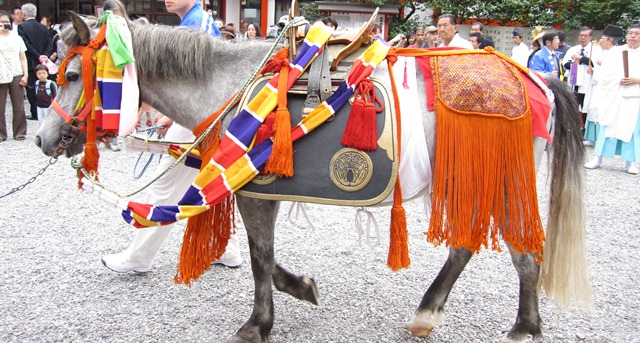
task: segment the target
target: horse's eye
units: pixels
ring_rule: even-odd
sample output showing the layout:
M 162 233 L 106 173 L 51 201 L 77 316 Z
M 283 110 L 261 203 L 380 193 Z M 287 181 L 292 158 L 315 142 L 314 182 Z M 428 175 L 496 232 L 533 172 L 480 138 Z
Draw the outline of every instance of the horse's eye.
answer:
M 66 80 L 72 82 L 77 81 L 79 78 L 79 74 L 74 72 L 69 72 L 65 74 L 65 76 Z

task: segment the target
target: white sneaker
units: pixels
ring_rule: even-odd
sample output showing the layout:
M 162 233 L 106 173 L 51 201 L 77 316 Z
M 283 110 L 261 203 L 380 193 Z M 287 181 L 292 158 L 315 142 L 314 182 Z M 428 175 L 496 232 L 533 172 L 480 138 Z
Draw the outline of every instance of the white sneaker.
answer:
M 226 249 L 222 256 L 217 260 L 211 263 L 214 264 L 221 264 L 227 267 L 232 268 L 236 268 L 240 266 L 243 262 L 239 247 L 239 244 L 236 233 L 230 237 Z
M 636 175 L 640 172 L 639 171 L 638 167 L 634 164 L 632 164 L 626 171 L 629 174 Z
M 140 273 L 144 273 L 150 271 L 152 268 L 153 261 L 148 262 L 138 261 L 134 261 L 125 256 L 128 255 L 127 249 L 123 252 L 119 253 L 110 255 L 106 255 L 102 257 L 102 263 L 109 269 L 116 272 L 121 273 L 127 273 L 131 272 Z
M 591 161 L 586 163 L 584 166 L 585 168 L 590 169 L 596 169 L 600 167 L 601 165 L 601 164 L 596 157 L 595 159 Z

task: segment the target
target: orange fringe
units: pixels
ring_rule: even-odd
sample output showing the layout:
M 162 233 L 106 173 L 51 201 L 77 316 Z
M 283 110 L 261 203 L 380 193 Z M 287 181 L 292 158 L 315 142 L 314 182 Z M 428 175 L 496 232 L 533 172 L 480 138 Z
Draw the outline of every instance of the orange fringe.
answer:
M 177 269 L 174 279 L 174 283 L 183 283 L 190 286 L 192 281 L 196 281 L 204 272 L 210 268 L 211 263 L 217 260 L 224 254 L 230 235 L 235 233 L 234 204 L 234 196 L 230 195 L 218 204 L 212 206 L 204 212 L 188 219 Z M 205 168 L 220 144 L 221 120 L 201 142 L 198 148 L 201 154 L 201 170 Z M 215 121 L 234 98 L 235 93 L 223 106 L 194 128 L 194 135 L 199 136 Z M 237 104 L 237 101 L 233 105 Z
M 394 271 L 404 268 L 410 267 L 410 258 L 408 252 L 408 236 L 406 224 L 406 214 L 402 204 L 403 200 L 400 178 L 398 174 L 394 190 L 394 202 L 392 208 L 390 230 L 390 243 L 388 255 L 387 265 Z M 393 50 L 389 50 L 387 58 L 388 63 L 388 67 L 394 99 L 399 99 L 399 97 L 394 79 L 393 66 L 397 60 L 397 56 Z M 394 101 L 395 112 L 397 125 L 397 138 L 398 160 L 400 159 L 402 148 L 401 143 L 402 137 L 401 118 L 401 114 L 399 101 Z
M 219 203 L 202 213 L 189 219 L 186 228 L 176 274 L 174 278 L 174 283 L 183 283 L 190 287 L 192 281 L 196 281 L 204 272 L 209 269 L 212 262 L 218 260 L 224 253 L 230 237 L 235 232 L 234 203 L 234 197 L 230 196 Z
M 487 249 L 489 241 L 493 250 L 500 251 L 499 242 L 500 229 L 504 240 L 520 253 L 535 253 L 537 260 L 541 259 L 545 236 L 539 215 L 537 197 L 530 107 L 522 118 L 512 119 L 502 117 L 460 113 L 448 107 L 437 97 L 436 108 L 436 154 L 431 218 L 427 238 L 434 246 L 443 243 L 452 248 L 464 247 L 475 253 L 483 246 Z
M 280 177 L 290 177 L 294 175 L 293 160 L 293 151 L 291 133 L 291 121 L 290 114 L 287 108 L 287 84 L 290 67 L 288 62 L 283 62 L 280 71 L 278 82 L 278 107 L 276 111 L 276 119 L 273 128 L 273 143 L 272 152 L 266 165 L 264 171 L 268 173 L 276 174 Z

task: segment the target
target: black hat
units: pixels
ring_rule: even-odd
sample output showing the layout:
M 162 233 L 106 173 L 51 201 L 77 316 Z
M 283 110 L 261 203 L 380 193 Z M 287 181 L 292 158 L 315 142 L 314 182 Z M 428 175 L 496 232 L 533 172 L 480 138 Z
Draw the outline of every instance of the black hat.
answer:
M 608 25 L 602 34 L 604 36 L 615 39 L 619 39 L 623 37 L 623 30 L 620 26 L 612 25 Z
M 512 33 L 514 37 L 517 36 L 521 38 L 523 37 L 523 32 L 522 28 L 518 27 L 515 27 Z

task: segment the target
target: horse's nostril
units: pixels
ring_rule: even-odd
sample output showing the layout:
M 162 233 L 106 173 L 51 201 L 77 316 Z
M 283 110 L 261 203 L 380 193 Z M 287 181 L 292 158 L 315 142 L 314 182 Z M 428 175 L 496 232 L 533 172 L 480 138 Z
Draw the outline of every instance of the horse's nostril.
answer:
M 35 145 L 40 148 L 42 147 L 41 144 L 42 146 L 41 138 L 38 136 L 36 136 L 34 140 Z

